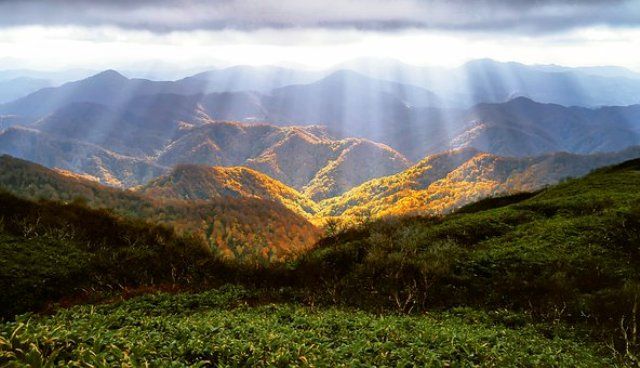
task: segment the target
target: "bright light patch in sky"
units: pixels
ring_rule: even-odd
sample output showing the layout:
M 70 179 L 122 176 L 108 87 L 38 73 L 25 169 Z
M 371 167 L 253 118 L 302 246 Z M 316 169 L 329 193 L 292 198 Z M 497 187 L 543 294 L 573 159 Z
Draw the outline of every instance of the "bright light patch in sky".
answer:
M 124 30 L 114 27 L 46 26 L 25 26 L 5 29 L 0 35 L 0 68 L 26 67 L 40 69 L 54 69 L 74 67 L 97 68 L 142 68 L 154 64 L 192 68 L 239 64 L 258 65 L 294 65 L 312 68 L 323 68 L 355 58 L 393 58 L 410 64 L 423 65 L 454 66 L 476 58 L 492 58 L 497 60 L 547 64 L 553 63 L 571 66 L 600 65 L 618 65 L 640 70 L 640 53 L 630 50 L 640 50 L 640 29 L 612 29 L 605 27 L 591 27 L 562 33 L 535 36 L 433 31 L 421 29 L 400 30 L 392 32 L 366 31 L 351 29 L 266 29 L 250 31 L 232 30 L 206 31 L 182 31 L 166 33 L 157 33 L 141 30 Z

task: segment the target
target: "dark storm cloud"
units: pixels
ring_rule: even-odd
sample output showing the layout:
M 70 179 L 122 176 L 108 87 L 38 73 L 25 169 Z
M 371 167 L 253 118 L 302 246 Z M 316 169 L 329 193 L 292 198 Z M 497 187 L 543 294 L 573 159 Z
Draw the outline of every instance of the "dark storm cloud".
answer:
M 132 29 L 141 29 L 157 32 L 203 29 L 241 29 L 310 27 L 329 28 L 351 28 L 381 30 L 416 28 L 443 30 L 491 31 L 511 31 L 525 33 L 542 33 L 593 25 L 626 26 L 640 26 L 640 0 L 585 0 L 581 1 L 557 0 L 373 0 L 187 0 L 178 1 L 156 0 L 51 0 L 47 1 L 23 0 L 0 0 L 0 26 L 39 25 L 79 25 L 84 26 L 109 25 Z

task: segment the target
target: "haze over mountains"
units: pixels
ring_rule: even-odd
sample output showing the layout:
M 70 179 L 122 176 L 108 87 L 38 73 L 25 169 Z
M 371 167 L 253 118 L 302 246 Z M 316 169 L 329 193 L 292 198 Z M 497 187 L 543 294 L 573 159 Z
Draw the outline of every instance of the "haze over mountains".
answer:
M 602 163 L 607 164 L 630 158 L 626 153 L 603 155 L 640 145 L 640 75 L 617 67 L 571 68 L 476 60 L 450 70 L 416 67 L 395 62 L 359 60 L 322 71 L 304 71 L 275 67 L 237 67 L 217 69 L 173 81 L 128 78 L 112 69 L 56 87 L 47 87 L 0 105 L 0 153 L 83 175 L 105 184 L 122 187 L 145 186 L 152 193 L 173 198 L 213 197 L 220 191 L 212 182 L 232 177 L 239 193 L 246 193 L 246 185 L 261 193 L 256 197 L 271 197 L 248 183 L 269 182 L 276 188 L 303 213 L 343 214 L 378 195 L 378 187 L 383 188 L 385 204 L 404 196 L 416 202 L 411 211 L 426 210 L 431 197 L 405 190 L 424 191 L 437 181 L 447 178 L 448 184 L 477 181 L 472 171 L 464 171 L 461 166 L 477 167 L 484 173 L 487 166 L 510 173 L 507 177 L 496 174 L 460 191 L 475 191 L 436 208 L 446 212 L 468 199 L 500 192 L 535 188 L 569 176 L 580 175 Z M 420 164 L 435 162 L 435 157 L 463 156 L 447 152 L 462 152 L 471 156 L 453 166 L 441 164 L 422 170 Z M 578 170 L 549 163 L 537 179 L 530 169 L 535 162 L 553 162 L 558 158 L 577 163 Z M 395 213 L 399 210 L 377 210 L 372 208 L 354 210 L 350 213 Z M 201 167 L 248 167 L 226 171 Z M 157 177 L 163 190 L 148 183 Z M 194 183 L 180 179 L 185 171 Z M 583 157 L 596 157 L 590 165 Z M 564 151 L 570 156 L 554 155 Z
M 73 138 L 101 145 L 108 141 L 106 149 L 111 149 L 116 143 L 140 152 L 117 151 L 122 154 L 154 156 L 164 144 L 175 138 L 178 127 L 185 123 L 197 126 L 204 120 L 270 123 L 276 125 L 324 125 L 334 138 L 361 137 L 389 145 L 413 161 L 444 150 L 469 146 L 495 154 L 524 156 L 556 151 L 583 153 L 617 150 L 638 143 L 638 108 L 621 106 L 640 103 L 640 79 L 637 74 L 622 68 L 570 68 L 555 66 L 531 66 L 478 59 L 455 69 L 438 70 L 411 66 L 389 61 L 377 64 L 357 62 L 341 66 L 357 70 L 341 69 L 311 72 L 274 67 L 236 67 L 214 70 L 174 81 L 156 81 L 127 78 L 115 71 L 106 71 L 82 80 L 38 91 L 0 106 L 1 128 L 20 123 L 50 133 L 60 127 L 59 132 L 84 120 L 121 133 L 121 138 L 108 136 L 104 131 L 87 124 Z M 125 139 L 137 135 L 136 125 L 143 125 L 152 141 L 132 146 Z M 526 97 L 538 103 L 528 103 L 520 97 Z
M 605 105 L 627 105 L 639 103 L 638 94 L 638 82 L 639 74 L 628 69 L 620 67 L 567 67 L 556 65 L 529 65 L 513 62 L 499 62 L 489 59 L 473 60 L 453 69 L 413 66 L 390 60 L 372 60 L 362 59 L 343 64 L 343 67 L 359 71 L 373 77 L 420 86 L 432 90 L 452 107 L 467 107 L 484 102 L 502 102 L 520 96 L 528 97 L 539 102 L 560 104 L 567 106 L 578 106 L 593 107 Z
M 92 207 L 111 208 L 123 215 L 147 218 L 202 237 L 224 256 L 239 259 L 258 256 L 268 260 L 284 259 L 310 248 L 320 236 L 319 225 L 332 216 L 350 220 L 410 214 L 443 214 L 485 197 L 538 189 L 569 177 L 581 176 L 596 168 L 640 156 L 640 103 L 640 76 L 621 68 L 568 68 L 556 66 L 536 66 L 480 60 L 450 70 L 412 67 L 391 61 L 368 64 L 358 61 L 323 71 L 301 71 L 277 67 L 237 67 L 213 70 L 173 81 L 158 81 L 127 77 L 111 69 L 86 78 L 31 92 L 14 87 L 11 92 L 25 95 L 0 105 L 0 154 L 9 154 L 0 160 L 0 188 L 33 198 L 46 198 L 70 201 L 83 197 Z

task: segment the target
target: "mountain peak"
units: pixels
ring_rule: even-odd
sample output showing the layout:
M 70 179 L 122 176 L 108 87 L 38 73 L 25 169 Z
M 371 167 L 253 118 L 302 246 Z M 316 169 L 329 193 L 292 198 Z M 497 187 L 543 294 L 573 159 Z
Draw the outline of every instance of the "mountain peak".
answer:
M 90 79 L 111 80 L 129 80 L 125 76 L 118 72 L 112 69 L 108 69 L 92 76 L 88 78 Z
M 509 104 L 540 104 L 528 97 L 524 96 L 519 96 L 514 98 L 513 98 L 506 102 Z

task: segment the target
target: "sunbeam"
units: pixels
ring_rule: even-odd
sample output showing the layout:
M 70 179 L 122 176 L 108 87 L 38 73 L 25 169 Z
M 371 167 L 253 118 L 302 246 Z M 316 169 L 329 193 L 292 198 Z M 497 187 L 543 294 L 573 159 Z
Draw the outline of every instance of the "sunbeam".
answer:
M 640 251 L 640 0 L 481 0 L 134 0 L 0 0 L 0 367 L 109 367 L 637 367 L 640 360 Z

